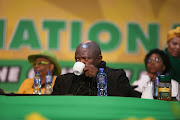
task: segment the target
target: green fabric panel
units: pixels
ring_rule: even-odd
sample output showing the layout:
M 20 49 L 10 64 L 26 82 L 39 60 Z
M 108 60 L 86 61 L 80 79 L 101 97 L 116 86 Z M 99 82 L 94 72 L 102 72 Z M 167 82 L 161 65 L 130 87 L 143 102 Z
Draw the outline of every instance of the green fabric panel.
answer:
M 110 120 L 118 120 L 127 118 L 132 117 L 139 118 L 143 118 L 152 117 L 157 119 L 155 120 L 176 120 L 172 110 L 172 104 L 176 103 L 176 108 L 178 105 L 178 109 L 180 109 L 180 103 L 176 101 L 172 101 L 152 100 L 138 98 L 124 97 L 113 97 L 107 96 L 109 97 L 91 96 L 6 96 L 0 95 L 0 120 L 24 120 L 25 116 L 33 112 L 37 112 L 46 118 L 53 120 Z M 177 107 L 176 110 L 177 112 Z
M 173 79 L 179 82 L 180 82 L 180 59 L 172 56 L 168 53 L 167 49 L 164 50 L 164 51 L 169 57 L 171 65 L 171 67 L 170 71 L 169 71 L 172 76 Z

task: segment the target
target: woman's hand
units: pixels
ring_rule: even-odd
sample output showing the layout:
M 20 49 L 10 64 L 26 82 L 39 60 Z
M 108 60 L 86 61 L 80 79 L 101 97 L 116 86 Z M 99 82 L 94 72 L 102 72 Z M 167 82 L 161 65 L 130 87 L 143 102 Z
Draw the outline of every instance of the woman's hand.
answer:
M 156 77 L 157 76 L 151 73 L 147 73 L 148 76 L 150 77 L 151 81 L 155 81 Z

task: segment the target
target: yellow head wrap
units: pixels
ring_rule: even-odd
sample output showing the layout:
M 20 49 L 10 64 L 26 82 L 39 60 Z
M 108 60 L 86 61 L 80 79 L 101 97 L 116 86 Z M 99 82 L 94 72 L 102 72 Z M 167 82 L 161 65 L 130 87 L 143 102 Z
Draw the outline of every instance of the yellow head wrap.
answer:
M 178 27 L 176 27 L 176 28 L 169 31 L 167 35 L 167 42 L 171 40 L 172 38 L 176 37 L 180 37 L 180 26 Z

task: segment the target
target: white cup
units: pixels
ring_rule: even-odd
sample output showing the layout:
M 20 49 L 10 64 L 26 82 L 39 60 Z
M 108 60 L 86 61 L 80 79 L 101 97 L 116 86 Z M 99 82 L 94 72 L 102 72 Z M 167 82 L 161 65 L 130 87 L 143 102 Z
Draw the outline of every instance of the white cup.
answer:
M 85 64 L 81 62 L 75 62 L 74 66 L 73 67 L 73 72 L 74 74 L 79 76 L 80 75 L 83 73 L 83 69 L 85 66 Z

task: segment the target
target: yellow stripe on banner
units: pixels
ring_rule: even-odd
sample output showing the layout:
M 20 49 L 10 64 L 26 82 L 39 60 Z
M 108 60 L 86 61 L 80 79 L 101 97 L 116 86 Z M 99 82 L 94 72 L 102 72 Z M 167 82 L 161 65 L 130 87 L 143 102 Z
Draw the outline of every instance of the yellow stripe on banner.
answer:
M 159 88 L 159 92 L 169 92 L 169 88 Z

